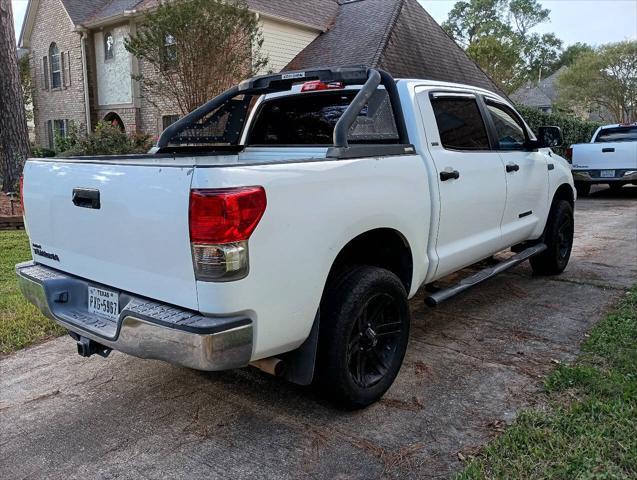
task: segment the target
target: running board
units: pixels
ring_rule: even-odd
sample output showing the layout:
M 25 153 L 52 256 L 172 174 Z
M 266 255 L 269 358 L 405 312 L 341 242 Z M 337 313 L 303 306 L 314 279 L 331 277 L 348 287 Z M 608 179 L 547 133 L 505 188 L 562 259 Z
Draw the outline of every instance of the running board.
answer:
M 434 307 L 446 300 L 507 270 L 527 260 L 532 257 L 541 253 L 547 249 L 546 244 L 541 243 L 532 246 L 509 258 L 493 266 L 484 269 L 470 276 L 447 288 L 438 291 L 429 296 L 425 299 L 425 303 L 430 307 Z

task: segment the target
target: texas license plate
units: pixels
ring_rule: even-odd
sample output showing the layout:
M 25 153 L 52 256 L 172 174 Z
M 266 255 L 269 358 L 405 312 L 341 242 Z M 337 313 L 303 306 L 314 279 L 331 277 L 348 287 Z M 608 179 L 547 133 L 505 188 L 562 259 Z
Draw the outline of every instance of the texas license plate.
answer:
M 600 177 L 605 178 L 611 178 L 615 177 L 615 170 L 601 170 L 600 173 Z
M 119 312 L 118 293 L 99 288 L 88 286 L 88 312 L 95 314 L 117 321 L 119 317 Z

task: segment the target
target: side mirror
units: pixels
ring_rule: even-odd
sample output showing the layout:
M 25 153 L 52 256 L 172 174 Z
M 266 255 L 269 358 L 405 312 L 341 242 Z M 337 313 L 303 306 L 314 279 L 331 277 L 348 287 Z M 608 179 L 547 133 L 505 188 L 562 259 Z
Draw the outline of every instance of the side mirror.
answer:
M 561 128 L 556 126 L 543 126 L 538 128 L 537 143 L 537 148 L 553 148 L 562 146 L 564 143 L 563 134 L 562 136 Z

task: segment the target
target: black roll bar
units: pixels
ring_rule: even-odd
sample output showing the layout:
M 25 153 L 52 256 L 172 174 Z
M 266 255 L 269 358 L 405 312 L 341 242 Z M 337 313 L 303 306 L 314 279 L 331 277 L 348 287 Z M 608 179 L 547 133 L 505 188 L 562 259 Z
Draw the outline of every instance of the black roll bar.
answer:
M 261 95 L 289 90 L 293 84 L 313 80 L 317 80 L 328 83 L 333 82 L 341 82 L 345 85 L 363 85 L 335 126 L 333 137 L 334 144 L 327 156 L 339 156 L 350 149 L 348 141 L 348 134 L 358 115 L 365 106 L 379 85 L 383 85 L 388 93 L 390 100 L 399 137 L 399 143 L 409 147 L 409 140 L 403 113 L 395 81 L 390 74 L 381 70 L 359 66 L 355 67 L 324 68 L 315 70 L 283 72 L 278 74 L 258 76 L 246 80 L 219 95 L 171 125 L 163 131 L 157 143 L 157 153 L 161 153 L 164 148 L 170 147 L 171 141 L 182 132 L 239 94 L 254 95 Z M 396 145 L 391 146 L 387 145 L 385 149 L 396 150 Z

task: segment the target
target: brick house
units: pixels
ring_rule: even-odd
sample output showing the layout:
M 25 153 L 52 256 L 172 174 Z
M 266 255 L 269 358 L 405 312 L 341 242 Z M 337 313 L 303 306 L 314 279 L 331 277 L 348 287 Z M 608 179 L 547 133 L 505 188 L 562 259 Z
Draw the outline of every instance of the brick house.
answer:
M 64 137 L 72 123 L 81 128 L 105 120 L 115 122 L 128 132 L 141 132 L 157 135 L 179 116 L 175 107 L 141 95 L 139 85 L 131 76 L 150 72 L 150 66 L 131 55 L 124 49 L 124 39 L 135 30 L 144 13 L 156 6 L 160 0 L 30 0 L 20 39 L 20 48 L 28 49 L 33 79 L 36 144 L 53 149 L 56 134 Z M 442 30 L 416 0 L 247 0 L 248 7 L 258 16 L 264 38 L 263 51 L 269 58 L 268 70 L 300 69 L 318 66 L 363 64 L 385 68 L 396 76 L 426 78 L 467 83 L 498 91 L 497 87 Z

